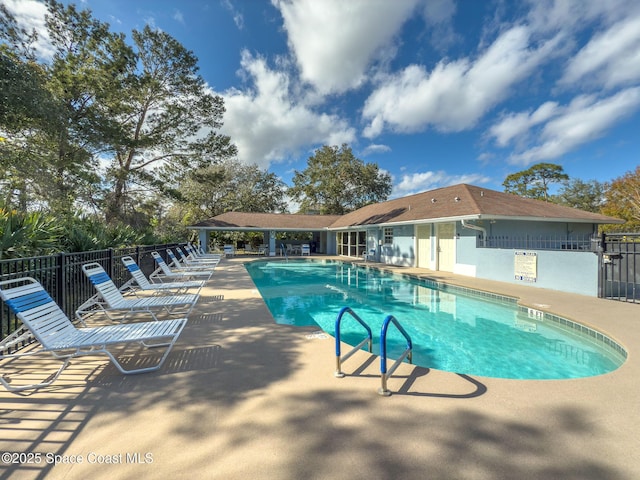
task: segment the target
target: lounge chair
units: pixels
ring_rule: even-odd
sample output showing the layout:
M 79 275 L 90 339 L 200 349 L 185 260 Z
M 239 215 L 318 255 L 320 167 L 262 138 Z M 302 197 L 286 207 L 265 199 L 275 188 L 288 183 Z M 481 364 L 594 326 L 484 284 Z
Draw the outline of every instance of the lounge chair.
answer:
M 166 251 L 168 257 L 170 261 L 170 266 L 174 271 L 191 270 L 199 271 L 206 270 L 213 270 L 218 264 L 186 265 L 180 261 L 171 249 L 167 248 Z
M 190 294 L 159 296 L 152 296 L 140 298 L 125 298 L 99 263 L 91 262 L 82 266 L 82 270 L 94 286 L 98 293 L 78 308 L 76 314 L 82 321 L 87 316 L 97 312 L 102 312 L 111 319 L 115 319 L 113 314 L 118 312 L 119 321 L 124 321 L 129 314 L 144 312 L 148 313 L 157 320 L 154 310 L 165 310 L 169 315 L 178 314 L 187 316 L 192 310 L 200 295 Z
M 206 281 L 210 279 L 213 273 L 213 269 L 203 270 L 172 270 L 166 263 L 159 253 L 154 251 L 152 255 L 159 269 L 150 275 L 150 279 L 162 282 L 166 279 L 170 279 L 183 281 L 192 278 L 200 278 Z
M 301 247 L 301 256 L 306 255 L 310 256 L 310 245 L 308 244 L 302 244 Z
M 216 253 L 204 253 L 201 248 L 198 247 L 189 243 L 185 247 L 190 254 L 193 255 L 194 259 L 221 259 L 222 254 Z
M 133 284 L 134 284 L 143 291 L 151 292 L 155 294 L 169 293 L 174 294 L 186 293 L 189 289 L 198 289 L 194 292 L 198 294 L 206 282 L 202 280 L 198 280 L 179 282 L 157 283 L 151 283 L 141 270 L 136 262 L 129 255 L 121 258 L 122 262 L 131 274 L 133 283 L 127 281 L 127 287 L 135 292 Z M 119 290 L 123 291 L 123 287 Z
M 189 268 L 190 266 L 199 267 L 204 267 L 215 268 L 220 261 L 220 258 L 214 259 L 198 259 L 190 258 L 190 255 L 185 254 L 180 247 L 176 247 L 176 251 L 180 258 L 182 264 L 185 268 Z
M 224 245 L 224 249 L 223 249 L 225 258 L 226 257 L 231 257 L 235 256 L 235 250 L 233 245 L 227 244 L 228 245 Z
M 27 331 L 39 342 L 41 347 L 23 353 L 19 352 L 0 356 L 0 358 L 19 358 L 46 353 L 52 355 L 63 362 L 57 372 L 40 383 L 16 386 L 11 384 L 4 376 L 0 376 L 0 382 L 8 390 L 14 392 L 45 387 L 52 384 L 67 366 L 72 358 L 90 355 L 107 355 L 117 369 L 124 374 L 135 374 L 158 370 L 163 364 L 187 322 L 186 318 L 169 320 L 112 325 L 89 328 L 76 328 L 62 310 L 43 288 L 41 284 L 31 277 L 0 281 L 0 296 L 22 323 L 21 327 L 14 333 L 23 334 Z M 156 365 L 126 370 L 113 353 L 109 351 L 109 347 L 121 347 L 137 343 L 146 347 L 167 347 Z M 10 335 L 4 342 L 9 339 L 18 337 Z

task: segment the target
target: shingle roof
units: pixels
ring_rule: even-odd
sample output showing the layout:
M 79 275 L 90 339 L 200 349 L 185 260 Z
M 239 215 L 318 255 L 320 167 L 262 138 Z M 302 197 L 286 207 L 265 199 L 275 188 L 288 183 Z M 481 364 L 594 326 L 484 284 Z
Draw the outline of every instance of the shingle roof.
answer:
M 531 220 L 564 221 L 580 223 L 625 223 L 619 219 L 562 206 L 547 202 L 525 198 L 515 195 L 465 184 L 461 184 L 429 191 L 376 204 L 369 205 L 340 217 L 331 228 L 378 224 L 409 223 L 424 220 L 431 221 L 439 219 L 466 218 L 509 218 Z
M 315 215 L 227 212 L 194 225 L 194 228 L 229 229 L 239 228 L 244 229 L 317 230 L 345 228 L 368 225 L 390 225 L 400 223 L 407 223 L 456 219 L 510 219 L 602 224 L 613 223 L 625 223 L 619 219 L 563 206 L 547 202 L 525 198 L 515 195 L 465 184 L 459 184 L 366 206 L 343 216 L 335 215 Z
M 240 228 L 243 229 L 249 229 L 253 228 L 260 229 L 324 230 L 341 217 L 338 215 L 314 215 L 292 214 L 262 213 L 230 212 L 225 213 L 198 223 L 192 227 L 197 228 L 228 229 Z

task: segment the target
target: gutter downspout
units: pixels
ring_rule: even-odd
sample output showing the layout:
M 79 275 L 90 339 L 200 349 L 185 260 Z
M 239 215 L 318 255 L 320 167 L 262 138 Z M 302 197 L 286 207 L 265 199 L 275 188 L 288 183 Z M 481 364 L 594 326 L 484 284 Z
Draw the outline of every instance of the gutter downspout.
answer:
M 482 232 L 482 243 L 483 247 L 486 247 L 486 239 L 487 233 L 486 229 L 477 225 L 468 223 L 467 222 L 466 220 L 462 219 L 461 222 L 463 227 Z

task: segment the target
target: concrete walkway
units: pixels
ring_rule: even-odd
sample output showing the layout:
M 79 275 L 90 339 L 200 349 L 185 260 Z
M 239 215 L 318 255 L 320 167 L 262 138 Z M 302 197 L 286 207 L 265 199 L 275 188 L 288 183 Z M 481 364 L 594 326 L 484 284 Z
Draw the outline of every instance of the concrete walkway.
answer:
M 628 349 L 628 361 L 611 374 L 586 379 L 551 381 L 518 381 L 466 376 L 402 364 L 388 384 L 394 395 L 379 397 L 379 361 L 365 352 L 359 352 L 343 365 L 348 377 L 336 379 L 333 337 L 317 334 L 317 329 L 276 325 L 238 257 L 222 261 L 162 371 L 134 376 L 123 376 L 102 357 L 77 359 L 52 387 L 21 395 L 0 391 L 0 450 L 17 454 L 1 457 L 0 478 L 109 479 L 183 478 L 244 479 L 382 479 L 452 480 L 509 479 L 634 480 L 640 478 L 640 306 L 527 287 L 411 269 L 400 270 L 470 287 L 520 297 L 523 302 L 581 322 L 607 333 Z M 1 365 L 4 374 L 33 368 L 24 364 Z M 145 356 L 132 356 L 130 362 L 144 362 Z

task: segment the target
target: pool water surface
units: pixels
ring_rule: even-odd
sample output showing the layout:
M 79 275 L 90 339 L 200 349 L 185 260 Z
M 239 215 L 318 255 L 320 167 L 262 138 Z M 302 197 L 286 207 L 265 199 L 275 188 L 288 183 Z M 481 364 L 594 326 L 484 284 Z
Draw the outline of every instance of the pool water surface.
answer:
M 524 379 L 558 379 L 579 378 L 605 374 L 618 368 L 624 361 L 624 350 L 601 334 L 569 321 L 518 306 L 514 299 L 465 291 L 442 290 L 433 282 L 392 274 L 346 262 L 323 260 L 291 260 L 286 261 L 258 261 L 245 264 L 249 273 L 277 323 L 301 326 L 317 326 L 333 336 L 336 317 L 342 307 L 348 306 L 372 328 L 375 354 L 379 354 L 380 330 L 385 316 L 393 315 L 413 339 L 413 364 L 458 373 L 499 378 Z M 363 339 L 364 329 L 354 320 L 345 315 L 341 325 L 342 341 L 355 346 Z M 398 358 L 406 345 L 404 338 L 391 326 L 387 338 L 388 358 Z

